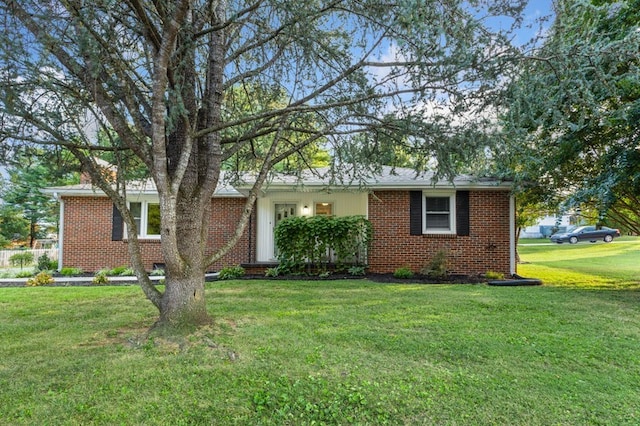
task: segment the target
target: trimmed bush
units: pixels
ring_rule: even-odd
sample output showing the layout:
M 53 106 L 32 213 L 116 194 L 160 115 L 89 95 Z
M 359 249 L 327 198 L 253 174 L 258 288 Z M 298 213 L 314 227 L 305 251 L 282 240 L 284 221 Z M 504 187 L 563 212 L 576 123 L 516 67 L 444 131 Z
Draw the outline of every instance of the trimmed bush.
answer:
M 313 270 L 322 273 L 326 271 L 328 263 L 334 259 L 338 269 L 350 264 L 360 265 L 364 263 L 368 246 L 372 236 L 372 227 L 369 221 L 362 216 L 349 216 L 339 217 L 317 216 L 309 217 L 299 216 L 288 218 L 279 222 L 275 230 L 275 242 L 278 250 L 279 270 L 284 273 L 298 273 L 304 271 L 306 266 L 309 273 Z

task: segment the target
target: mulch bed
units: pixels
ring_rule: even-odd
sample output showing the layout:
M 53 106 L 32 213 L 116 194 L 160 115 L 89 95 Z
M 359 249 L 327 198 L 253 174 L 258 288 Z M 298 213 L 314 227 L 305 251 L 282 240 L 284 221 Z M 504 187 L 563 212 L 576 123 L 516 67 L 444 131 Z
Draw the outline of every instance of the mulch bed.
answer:
M 480 276 L 456 275 L 449 275 L 444 278 L 435 278 L 424 275 L 417 274 L 410 278 L 398 278 L 391 274 L 369 274 L 361 276 L 356 276 L 344 273 L 334 273 L 324 277 L 313 275 L 290 275 L 274 277 L 268 277 L 259 274 L 251 275 L 246 275 L 240 279 L 250 280 L 283 281 L 293 280 L 300 281 L 322 281 L 345 280 L 358 280 L 367 279 L 374 282 L 381 283 L 427 284 L 483 284 L 487 283 L 487 279 Z M 47 286 L 56 287 L 83 286 L 97 286 L 92 283 L 93 275 L 86 275 L 86 281 L 62 282 L 57 282 Z M 26 283 L 18 281 L 5 281 L 0 283 L 0 287 L 24 287 Z M 123 282 L 117 281 L 110 282 L 106 285 L 117 286 L 136 285 L 135 279 Z M 518 285 L 517 283 L 512 283 L 504 285 Z M 523 281 L 520 285 L 528 285 Z M 208 278 L 207 281 L 216 281 Z
M 417 274 L 410 278 L 397 278 L 392 273 L 386 274 L 368 274 L 361 276 L 355 276 L 350 274 L 338 273 L 334 273 L 324 277 L 313 275 L 290 275 L 274 277 L 266 277 L 263 275 L 247 275 L 242 278 L 247 279 L 253 279 L 282 281 L 291 280 L 320 281 L 343 280 L 356 280 L 367 279 L 374 282 L 383 283 L 408 283 L 431 284 L 473 284 L 486 283 L 486 279 L 478 276 L 456 275 L 450 275 L 444 278 L 435 278 L 424 275 Z

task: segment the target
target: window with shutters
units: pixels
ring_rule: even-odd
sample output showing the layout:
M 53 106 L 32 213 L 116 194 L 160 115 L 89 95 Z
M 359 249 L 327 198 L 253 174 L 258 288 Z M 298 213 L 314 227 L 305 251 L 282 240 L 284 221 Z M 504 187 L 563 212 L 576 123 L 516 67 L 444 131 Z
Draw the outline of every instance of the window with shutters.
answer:
M 138 238 L 144 238 L 155 239 L 160 238 L 160 209 L 158 203 L 143 201 L 145 202 L 133 202 L 129 203 L 129 208 L 134 218 L 138 231 Z
M 439 192 L 425 191 L 423 194 L 423 234 L 456 234 L 456 223 L 455 216 L 456 210 L 455 206 L 456 200 L 456 196 L 455 192 Z

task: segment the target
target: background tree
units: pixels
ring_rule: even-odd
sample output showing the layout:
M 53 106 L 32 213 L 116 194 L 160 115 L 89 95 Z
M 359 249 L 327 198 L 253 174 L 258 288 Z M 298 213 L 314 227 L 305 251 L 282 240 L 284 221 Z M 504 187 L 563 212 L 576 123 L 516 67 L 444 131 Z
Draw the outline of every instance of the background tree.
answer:
M 57 203 L 47 195 L 40 191 L 47 186 L 69 184 L 77 181 L 77 177 L 69 169 L 59 168 L 59 164 L 66 164 L 62 161 L 55 161 L 42 150 L 37 151 L 29 150 L 28 155 L 21 154 L 13 158 L 12 165 L 7 168 L 8 178 L 0 182 L 0 203 L 3 214 L 3 227 L 2 234 L 7 238 L 14 241 L 24 239 L 27 246 L 33 248 L 36 239 L 45 237 L 47 233 L 55 230 L 58 219 L 58 212 Z
M 0 248 L 11 247 L 15 244 L 20 244 L 28 240 L 30 226 L 29 225 L 29 221 L 25 219 L 19 210 L 12 206 L 9 206 L 2 202 L 0 205 Z
M 524 1 L 457 1 L 405 0 L 399 2 L 346 0 L 248 0 L 66 1 L 1 0 L 2 11 L 0 109 L 3 145 L 57 144 L 71 151 L 90 174 L 94 183 L 113 200 L 129 230 L 129 251 L 137 277 L 147 298 L 160 310 L 158 325 L 202 324 L 209 321 L 204 298 L 204 272 L 238 241 L 246 225 L 258 193 L 270 170 L 293 156 L 303 159 L 307 147 L 320 143 L 335 156 L 331 166 L 339 170 L 341 148 L 349 145 L 353 135 L 378 132 L 390 123 L 383 118 L 393 110 L 396 128 L 421 145 L 421 153 L 432 157 L 449 152 L 442 142 L 472 123 L 471 113 L 496 91 L 502 68 L 510 62 L 509 33 L 488 28 L 485 18 L 496 17 L 515 24 Z M 118 160 L 123 152 L 133 155 L 145 165 L 158 190 L 161 215 L 161 244 L 166 270 L 166 286 L 163 293 L 152 284 L 144 271 L 134 220 L 127 207 L 124 164 Z M 261 151 L 253 166 L 256 181 L 246 200 L 245 210 L 233 236 L 212 255 L 205 255 L 206 232 L 210 218 L 210 202 L 224 164 L 238 154 L 250 152 L 258 139 Z M 246 89 L 262 98 L 257 108 L 240 108 L 237 115 L 226 101 Z M 112 152 L 119 168 L 114 180 L 108 180 L 94 159 L 97 153 Z M 83 131 L 89 121 L 107 134 L 117 134 L 117 144 L 97 144 Z M 454 171 L 450 155 L 440 155 L 437 166 L 448 172 Z M 358 168 L 366 169 L 376 159 L 359 157 Z M 474 144 L 458 146 L 458 152 L 474 151 Z M 434 104 L 448 113 L 434 116 Z M 295 164 L 313 164 L 306 158 Z
M 612 221 L 636 232 L 640 232 L 638 195 L 640 191 L 640 37 L 638 26 L 640 19 L 640 0 L 612 1 L 563 1 L 555 2 L 556 19 L 543 45 L 531 54 L 532 60 L 525 62 L 509 87 L 505 105 L 507 112 L 503 118 L 507 143 L 499 147 L 497 157 L 508 173 L 515 171 L 518 180 L 538 197 L 528 197 L 551 205 L 578 206 L 598 211 L 596 222 Z

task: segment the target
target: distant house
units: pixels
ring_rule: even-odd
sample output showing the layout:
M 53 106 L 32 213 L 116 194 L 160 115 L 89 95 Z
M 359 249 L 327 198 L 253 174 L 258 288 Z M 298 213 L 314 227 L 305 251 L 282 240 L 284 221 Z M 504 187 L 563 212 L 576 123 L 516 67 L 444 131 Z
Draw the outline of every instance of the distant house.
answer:
M 368 252 L 367 266 L 372 273 L 388 273 L 405 266 L 419 272 L 439 251 L 445 251 L 450 274 L 474 275 L 492 271 L 510 275 L 516 272 L 515 255 L 515 209 L 510 183 L 461 175 L 452 182 L 433 182 L 430 174 L 417 175 L 413 170 L 384 167 L 378 175 L 350 184 L 332 184 L 326 170 L 317 170 L 298 177 L 279 175 L 265 185 L 256 203 L 253 215 L 242 238 L 232 251 L 214 266 L 214 270 L 231 265 L 242 265 L 250 270 L 263 270 L 275 263 L 274 229 L 278 222 L 290 216 L 335 215 L 363 215 L 371 221 L 373 228 L 373 242 Z M 88 182 L 76 185 L 49 188 L 45 190 L 60 200 L 59 266 L 77 267 L 89 271 L 129 264 L 126 246 L 127 232 L 117 211 L 108 197 Z M 140 238 L 145 266 L 150 270 L 156 265 L 164 263 L 160 248 L 158 195 L 152 182 L 129 184 L 128 193 L 129 206 L 139 220 Z M 250 182 L 243 184 L 220 184 L 211 200 L 211 223 L 207 244 L 212 252 L 230 237 L 241 213 Z
M 567 214 L 561 216 L 549 215 L 540 218 L 536 224 L 523 228 L 520 233 L 520 238 L 549 238 L 553 233 L 560 232 L 564 232 L 573 225 L 572 220 L 574 216 Z

